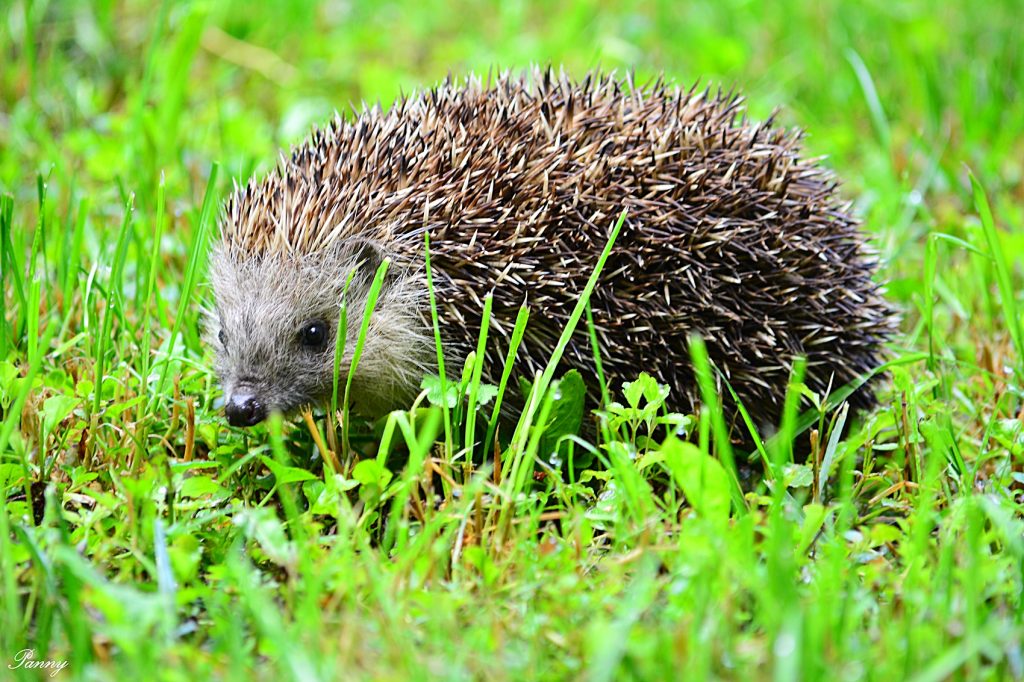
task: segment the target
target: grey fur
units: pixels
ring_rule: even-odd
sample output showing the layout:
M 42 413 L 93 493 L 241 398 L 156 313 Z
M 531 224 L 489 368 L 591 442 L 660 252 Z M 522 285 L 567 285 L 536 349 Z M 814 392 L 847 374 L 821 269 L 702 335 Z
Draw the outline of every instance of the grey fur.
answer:
M 307 404 L 325 404 L 331 398 L 337 325 L 348 273 L 355 272 L 347 293 L 347 328 L 344 354 L 340 363 L 340 387 L 345 387 L 377 262 L 366 262 L 364 243 L 353 240 L 334 249 L 305 255 L 282 253 L 247 257 L 220 244 L 214 251 L 210 268 L 216 303 L 207 327 L 207 340 L 216 349 L 216 369 L 227 397 L 244 390 L 260 397 L 269 409 L 287 413 Z M 426 289 L 422 272 L 401 267 L 391 269 L 376 306 L 352 383 L 352 402 L 357 411 L 374 417 L 407 403 L 415 396 L 419 381 L 430 368 L 434 344 L 422 312 Z M 319 319 L 330 325 L 329 341 L 323 351 L 311 351 L 299 344 L 298 330 L 305 321 Z

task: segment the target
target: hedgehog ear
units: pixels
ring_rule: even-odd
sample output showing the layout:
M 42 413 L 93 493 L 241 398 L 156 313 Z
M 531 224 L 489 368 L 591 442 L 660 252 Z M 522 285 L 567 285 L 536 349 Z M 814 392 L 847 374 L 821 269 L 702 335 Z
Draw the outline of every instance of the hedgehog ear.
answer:
M 360 268 L 364 272 L 371 273 L 375 273 L 380 266 L 384 259 L 384 254 L 377 244 L 368 240 L 357 245 L 355 255 Z
M 366 239 L 353 239 L 346 246 L 347 255 L 349 259 L 357 264 L 357 269 L 359 273 L 365 274 L 371 278 L 383 261 L 385 256 L 383 249 L 374 241 Z

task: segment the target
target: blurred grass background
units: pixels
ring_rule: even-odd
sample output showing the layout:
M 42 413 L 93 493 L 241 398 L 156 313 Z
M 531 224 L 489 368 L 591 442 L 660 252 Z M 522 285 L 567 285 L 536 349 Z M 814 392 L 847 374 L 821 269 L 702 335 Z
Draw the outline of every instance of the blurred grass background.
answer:
M 382 2 L 104 1 L 0 0 L 0 193 L 4 243 L 4 343 L 0 350 L 0 483 L 6 504 L 0 519 L 0 658 L 27 644 L 72 658 L 74 674 L 143 676 L 159 665 L 168 679 L 234 675 L 262 661 L 267 678 L 389 677 L 658 679 L 683 670 L 689 677 L 947 679 L 1022 677 L 1022 394 L 1018 328 L 1024 239 L 1024 7 L 1020 1 L 743 1 Z M 288 532 L 264 504 L 280 490 L 252 458 L 268 454 L 265 430 L 250 438 L 224 428 L 208 357 L 196 334 L 199 298 L 185 280 L 190 264 L 201 268 L 205 232 L 229 183 L 264 171 L 316 124 L 362 100 L 382 102 L 453 75 L 533 64 L 561 65 L 576 76 L 598 67 L 737 89 L 746 96 L 751 116 L 804 128 L 808 154 L 826 156 L 884 257 L 890 296 L 905 313 L 903 334 L 892 344 L 898 367 L 881 409 L 836 452 L 841 497 L 810 503 L 803 470 L 726 531 L 650 493 L 655 465 L 639 474 L 627 463 L 606 473 L 600 499 L 554 486 L 528 500 L 503 543 L 466 547 L 465 561 L 448 563 L 452 545 L 465 529 L 472 495 L 445 499 L 463 515 L 436 516 L 392 555 L 377 548 L 371 526 L 394 511 L 372 497 L 344 508 L 328 533 L 320 516 L 288 517 Z M 552 504 L 561 516 L 557 532 L 541 516 Z M 30 389 L 18 383 L 28 367 L 40 370 Z M 181 328 L 185 342 L 171 349 L 170 330 Z M 169 377 L 152 396 L 154 371 Z M 985 192 L 971 189 L 969 167 Z
M 244 178 L 273 164 L 278 151 L 304 138 L 311 126 L 362 101 L 389 103 L 398 93 L 433 83 L 449 74 L 551 63 L 578 75 L 591 68 L 635 69 L 641 78 L 663 72 L 685 86 L 697 82 L 743 91 L 753 117 L 763 118 L 778 108 L 784 125 L 806 128 L 810 153 L 826 155 L 891 255 L 897 255 L 892 276 L 898 280 L 920 269 L 921 240 L 931 227 L 949 228 L 971 196 L 963 164 L 974 168 L 1007 220 L 1019 223 L 1024 164 L 1024 105 L 1022 101 L 1021 3 L 1016 0 L 988 3 L 982 12 L 967 2 L 703 2 L 432 2 L 280 2 L 253 7 L 247 2 L 54 2 L 29 0 L 7 4 L 0 29 L 4 66 L 0 72 L 0 186 L 28 210 L 35 201 L 37 173 L 50 180 L 52 197 L 72 202 L 87 193 L 95 206 L 120 205 L 119 192 L 134 191 L 138 207 L 152 206 L 160 178 L 166 178 L 169 203 L 198 204 L 212 160 L 223 164 L 227 177 Z M 907 297 L 913 283 L 894 292 Z
M 232 174 L 246 175 L 254 164 L 271 162 L 275 150 L 301 139 L 312 125 L 360 100 L 390 102 L 398 93 L 435 82 L 448 74 L 551 63 L 579 74 L 590 68 L 634 68 L 642 76 L 664 72 L 685 86 L 697 81 L 741 89 L 758 118 L 781 106 L 785 123 L 809 129 L 812 150 L 831 155 L 835 167 L 860 170 L 845 174 L 854 194 L 870 189 L 873 199 L 884 200 L 892 183 L 918 180 L 934 161 L 941 169 L 938 188 L 963 188 L 961 162 L 973 166 L 993 193 L 1020 186 L 1022 136 L 1020 2 L 990 2 L 982 11 L 958 2 L 674 2 L 377 2 L 272 3 L 255 8 L 246 2 L 29 2 L 10 3 L 4 12 L 2 94 L 5 115 L 3 183 L 11 189 L 34 185 L 32 174 L 50 169 L 107 182 L 118 175 L 153 182 L 160 171 L 170 174 L 211 159 L 223 159 Z

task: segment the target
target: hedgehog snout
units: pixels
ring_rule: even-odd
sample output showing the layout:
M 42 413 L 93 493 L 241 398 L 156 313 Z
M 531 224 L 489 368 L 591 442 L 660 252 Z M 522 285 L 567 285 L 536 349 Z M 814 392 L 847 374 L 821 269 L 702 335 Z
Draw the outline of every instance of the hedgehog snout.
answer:
M 267 417 L 267 408 L 265 403 L 246 389 L 241 388 L 232 393 L 225 405 L 225 414 L 229 423 L 233 426 L 249 427 L 259 423 Z

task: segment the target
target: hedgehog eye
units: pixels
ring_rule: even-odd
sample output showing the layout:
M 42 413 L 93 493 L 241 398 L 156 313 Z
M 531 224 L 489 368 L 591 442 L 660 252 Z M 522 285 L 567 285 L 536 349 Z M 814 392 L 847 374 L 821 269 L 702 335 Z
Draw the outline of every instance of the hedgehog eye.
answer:
M 300 344 L 311 349 L 323 349 L 327 342 L 328 326 L 323 320 L 311 320 L 302 324 L 299 330 L 298 337 Z
M 221 328 L 218 333 L 218 339 L 222 346 L 226 348 L 227 344 L 227 337 L 226 332 Z

